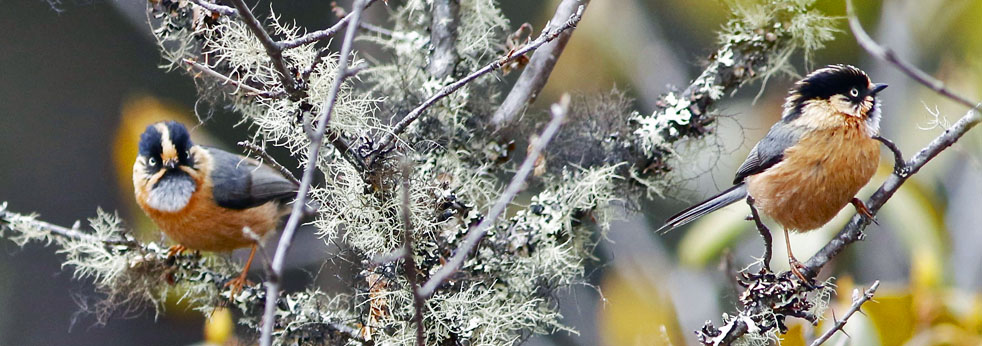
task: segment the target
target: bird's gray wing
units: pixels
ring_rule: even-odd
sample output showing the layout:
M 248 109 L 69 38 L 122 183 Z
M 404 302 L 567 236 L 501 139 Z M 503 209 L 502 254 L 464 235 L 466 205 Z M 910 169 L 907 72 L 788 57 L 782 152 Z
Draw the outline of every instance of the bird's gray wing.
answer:
M 751 151 L 747 158 L 737 171 L 733 184 L 739 184 L 748 176 L 762 172 L 783 160 L 785 150 L 794 145 L 800 140 L 803 129 L 789 124 L 781 120 L 771 128 L 765 137 L 758 142 Z
M 283 200 L 295 196 L 297 187 L 293 182 L 287 179 L 278 171 L 255 160 L 214 148 L 206 148 L 213 158 L 211 174 L 210 174 L 213 185 L 213 197 L 220 206 L 232 209 L 244 209 L 258 206 L 273 200 Z

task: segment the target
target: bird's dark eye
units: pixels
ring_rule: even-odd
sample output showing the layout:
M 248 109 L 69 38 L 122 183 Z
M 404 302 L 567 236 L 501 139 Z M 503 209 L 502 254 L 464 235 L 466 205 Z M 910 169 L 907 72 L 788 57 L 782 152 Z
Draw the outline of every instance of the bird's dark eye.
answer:
M 147 161 L 150 166 L 156 166 L 157 162 L 155 158 L 152 157 L 147 160 L 149 161 Z
M 859 92 L 857 88 L 852 88 L 849 93 L 853 97 L 857 97 L 859 94 Z

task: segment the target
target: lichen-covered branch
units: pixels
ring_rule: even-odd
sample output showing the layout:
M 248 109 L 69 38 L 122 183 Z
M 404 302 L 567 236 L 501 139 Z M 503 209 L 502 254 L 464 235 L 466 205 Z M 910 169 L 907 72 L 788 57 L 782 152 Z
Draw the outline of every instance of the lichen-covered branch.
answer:
M 36 216 L 15 213 L 7 210 L 7 202 L 0 205 L 0 236 L 22 246 L 29 242 L 38 242 L 53 246 L 66 257 L 65 266 L 74 268 L 74 278 L 94 280 L 96 292 L 104 296 L 96 304 L 86 307 L 99 323 L 119 314 L 143 309 L 148 301 L 158 308 L 172 291 L 180 293 L 198 309 L 207 314 L 220 302 L 225 305 L 230 300 L 224 285 L 234 277 L 236 270 L 227 262 L 218 258 L 203 257 L 198 254 L 170 255 L 168 247 L 154 242 L 139 243 L 123 228 L 119 216 L 99 210 L 96 217 L 89 219 L 91 232 L 84 230 L 79 222 L 69 228 L 38 220 Z M 322 311 L 298 310 L 279 311 L 279 320 L 293 336 L 308 335 L 340 342 L 351 341 L 364 344 L 358 335 L 356 328 L 345 324 L 352 320 L 352 316 L 339 313 L 340 309 L 326 309 Z M 265 293 L 257 286 L 245 286 L 230 304 L 245 314 L 241 322 L 254 327 L 258 324 L 257 313 L 266 298 Z M 278 298 L 278 305 L 302 306 L 319 304 L 325 307 L 338 307 L 342 297 L 329 298 L 323 293 L 314 291 L 295 293 Z
M 268 297 L 278 297 L 282 272 L 286 254 L 289 250 L 296 230 L 305 214 L 306 203 L 318 164 L 319 154 L 326 130 L 343 84 L 350 75 L 348 69 L 348 63 L 354 39 L 363 9 L 369 5 L 370 0 L 356 0 L 348 24 L 344 40 L 341 47 L 340 58 L 334 80 L 325 104 L 317 118 L 317 127 L 311 137 L 306 164 L 290 216 L 282 232 L 266 283 Z M 276 307 L 275 300 L 266 300 L 261 337 L 261 345 L 266 346 L 272 345 L 272 336 Z
M 558 131 L 568 112 L 570 101 L 569 96 L 565 95 L 559 103 L 552 106 L 551 112 L 552 119 L 538 138 L 534 140 L 527 156 L 504 191 L 487 214 L 481 220 L 477 226 L 469 230 L 461 246 L 454 251 L 454 256 L 434 274 L 430 278 L 420 289 L 419 294 L 424 297 L 430 297 L 438 287 L 447 281 L 460 267 L 473 250 L 522 188 L 527 178 L 532 171 L 544 148 Z
M 272 39 L 268 32 L 253 14 L 250 8 L 245 4 L 244 0 L 229 0 L 235 7 L 239 16 L 258 39 L 265 49 L 279 75 L 284 88 L 289 95 L 299 98 L 301 97 L 302 91 L 297 88 L 295 79 L 283 59 L 282 52 L 284 49 L 284 45 Z
M 504 64 L 517 58 L 557 38 L 563 32 L 576 26 L 582 16 L 584 8 L 582 5 L 566 22 L 554 28 L 548 28 L 542 32 L 538 38 L 519 49 L 504 56 L 458 80 L 441 88 L 440 91 L 428 98 L 421 104 L 408 113 L 403 119 L 392 128 L 391 132 L 385 134 L 379 142 L 375 153 L 367 158 L 372 163 L 379 153 L 388 149 L 398 135 L 403 132 L 434 103 L 456 91 L 468 83 L 481 76 L 498 69 Z

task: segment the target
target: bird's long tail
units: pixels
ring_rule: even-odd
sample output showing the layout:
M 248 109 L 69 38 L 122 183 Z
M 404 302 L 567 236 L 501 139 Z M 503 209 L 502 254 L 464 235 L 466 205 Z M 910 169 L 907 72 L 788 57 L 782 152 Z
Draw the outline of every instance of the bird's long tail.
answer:
M 746 184 L 741 183 L 726 190 L 717 195 L 684 210 L 669 218 L 664 225 L 657 230 L 658 233 L 667 232 L 675 228 L 688 223 L 700 217 L 746 198 L 747 194 Z

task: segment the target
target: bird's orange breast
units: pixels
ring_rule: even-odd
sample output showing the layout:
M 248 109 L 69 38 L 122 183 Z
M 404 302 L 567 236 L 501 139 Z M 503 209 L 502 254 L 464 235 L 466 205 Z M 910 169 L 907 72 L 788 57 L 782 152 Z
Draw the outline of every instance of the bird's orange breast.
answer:
M 878 164 L 879 154 L 879 143 L 870 137 L 861 119 L 855 118 L 846 120 L 839 126 L 812 130 L 805 134 L 797 144 L 785 150 L 783 161 L 761 173 L 746 178 L 748 192 L 755 200 L 754 206 L 788 229 L 800 231 L 812 230 L 820 227 L 832 219 L 872 177 Z
M 210 186 L 203 186 L 196 191 L 185 208 L 173 213 L 159 211 L 149 207 L 142 202 L 140 204 L 143 209 L 154 221 L 157 226 L 172 240 L 191 249 L 209 251 L 229 251 L 251 245 L 256 242 L 244 233 L 243 229 L 247 227 L 258 236 L 262 236 L 277 227 L 281 214 L 280 209 L 274 201 L 256 207 L 239 210 L 224 208 L 216 204 L 212 198 Z
M 254 239 L 244 233 L 243 229 L 247 227 L 260 237 L 277 227 L 284 211 L 277 202 L 272 201 L 256 207 L 245 209 L 230 209 L 219 206 L 213 198 L 213 185 L 208 177 L 211 167 L 211 156 L 196 146 L 193 150 L 195 154 L 197 170 L 186 167 L 182 168 L 195 182 L 196 189 L 185 207 L 175 212 L 169 212 L 158 210 L 148 205 L 147 201 L 153 182 L 160 178 L 162 172 L 149 177 L 144 172 L 143 166 L 139 160 L 134 166 L 133 176 L 136 200 L 140 206 L 162 231 L 172 240 L 190 249 L 209 251 L 229 251 L 255 244 Z

